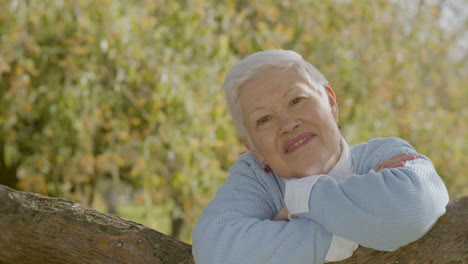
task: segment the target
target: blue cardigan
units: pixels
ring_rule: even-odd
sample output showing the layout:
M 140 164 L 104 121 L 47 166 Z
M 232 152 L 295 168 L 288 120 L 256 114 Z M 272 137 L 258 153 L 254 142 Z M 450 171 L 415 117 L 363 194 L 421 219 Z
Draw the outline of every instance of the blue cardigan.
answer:
M 418 154 L 418 159 L 406 163 L 405 167 L 388 169 L 375 172 L 377 165 L 381 162 L 402 153 L 416 153 L 413 147 L 404 140 L 392 137 L 377 139 L 351 147 L 350 153 L 356 174 L 343 183 L 338 183 L 332 178 L 324 174 L 311 190 L 309 200 L 310 212 L 302 213 L 290 221 L 271 221 L 284 205 L 285 184 L 282 178 L 272 173 L 266 174 L 261 163 L 250 153 L 243 154 L 232 167 L 225 183 L 218 191 L 214 200 L 207 205 L 193 232 L 193 253 L 196 263 L 204 264 L 219 263 L 228 264 L 295 263 L 323 263 L 331 242 L 333 234 L 356 242 L 365 247 L 386 251 L 393 251 L 422 237 L 445 212 L 445 207 L 449 199 L 446 187 L 435 170 L 432 163 L 426 156 Z

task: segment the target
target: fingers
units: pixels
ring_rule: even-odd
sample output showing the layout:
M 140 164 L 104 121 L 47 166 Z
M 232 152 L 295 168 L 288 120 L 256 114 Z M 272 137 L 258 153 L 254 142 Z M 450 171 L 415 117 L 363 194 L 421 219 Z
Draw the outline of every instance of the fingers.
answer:
M 288 214 L 289 214 L 287 208 L 285 207 L 283 207 L 278 213 L 273 220 L 274 221 L 289 221 Z
M 388 168 L 392 168 L 403 167 L 406 161 L 414 160 L 417 159 L 417 155 L 416 154 L 412 154 L 405 153 L 401 154 L 386 160 L 378 164 L 377 168 L 377 172 L 383 169 Z
M 405 163 L 402 161 L 398 161 L 400 162 L 392 163 L 393 164 L 389 164 L 384 168 L 390 168 L 403 167 Z
M 391 168 L 400 167 L 404 166 L 404 162 L 406 161 L 413 160 L 417 158 L 417 155 L 413 154 L 410 154 L 405 153 L 398 155 L 389 159 L 384 161 L 377 166 L 377 171 L 379 171 L 386 168 Z

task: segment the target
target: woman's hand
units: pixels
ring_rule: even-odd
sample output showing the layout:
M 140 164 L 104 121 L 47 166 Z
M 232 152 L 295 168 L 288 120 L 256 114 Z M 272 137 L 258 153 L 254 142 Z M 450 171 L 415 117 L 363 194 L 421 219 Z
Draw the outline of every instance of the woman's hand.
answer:
M 289 221 L 288 215 L 288 211 L 286 207 L 283 207 L 274 218 L 273 221 Z
M 403 167 L 406 161 L 414 160 L 418 158 L 416 154 L 412 154 L 404 153 L 402 154 L 401 154 L 386 160 L 378 164 L 376 170 L 377 172 L 383 169 L 388 168 L 392 168 Z
M 404 153 L 402 154 L 401 154 L 386 160 L 378 164 L 376 171 L 378 172 L 379 171 L 386 168 L 392 168 L 403 167 L 406 161 L 414 160 L 418 158 L 416 154 L 412 154 Z M 289 213 L 286 207 L 283 207 L 274 218 L 273 221 L 289 221 L 288 215 Z

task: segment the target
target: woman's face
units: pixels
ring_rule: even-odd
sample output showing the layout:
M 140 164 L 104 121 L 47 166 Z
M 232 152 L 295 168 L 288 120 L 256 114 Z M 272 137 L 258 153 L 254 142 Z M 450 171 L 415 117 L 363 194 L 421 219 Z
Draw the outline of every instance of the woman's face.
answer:
M 338 110 L 334 92 L 330 87 L 326 88 L 329 102 L 325 102 L 317 91 L 296 74 L 291 71 L 286 71 L 275 68 L 268 68 L 241 87 L 240 96 L 240 104 L 243 121 L 252 142 L 244 139 L 244 143 L 257 159 L 267 165 L 280 176 L 284 178 L 299 178 L 307 176 L 328 173 L 335 164 L 341 155 L 340 136 L 336 121 Z

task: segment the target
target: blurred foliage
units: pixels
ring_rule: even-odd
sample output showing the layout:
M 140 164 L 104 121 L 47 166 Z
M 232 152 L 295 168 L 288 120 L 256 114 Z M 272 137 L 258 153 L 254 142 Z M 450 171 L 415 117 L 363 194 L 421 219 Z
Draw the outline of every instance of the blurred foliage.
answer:
M 171 226 L 170 234 L 190 242 L 190 233 L 203 208 L 226 178 L 229 167 L 243 150 L 231 123 L 220 87 L 225 74 L 235 62 L 245 55 L 264 49 L 291 49 L 297 51 L 324 73 L 337 93 L 343 134 L 352 145 L 374 137 L 397 136 L 406 139 L 420 152 L 430 157 L 448 186 L 452 198 L 468 193 L 468 179 L 464 165 L 468 163 L 467 128 L 468 106 L 467 3 L 460 1 L 336 0 L 322 1 L 212 1 L 208 0 L 176 1 L 165 0 L 129 1 L 94 0 L 52 1 L 0 0 L 0 159 L 1 177 L 5 179 L 15 173 L 12 185 L 19 189 L 72 199 L 93 207 L 97 196 L 112 204 L 119 196 L 107 195 L 108 191 L 129 189 L 131 197 L 144 208 L 143 213 L 149 218 L 154 208 L 168 208 Z

